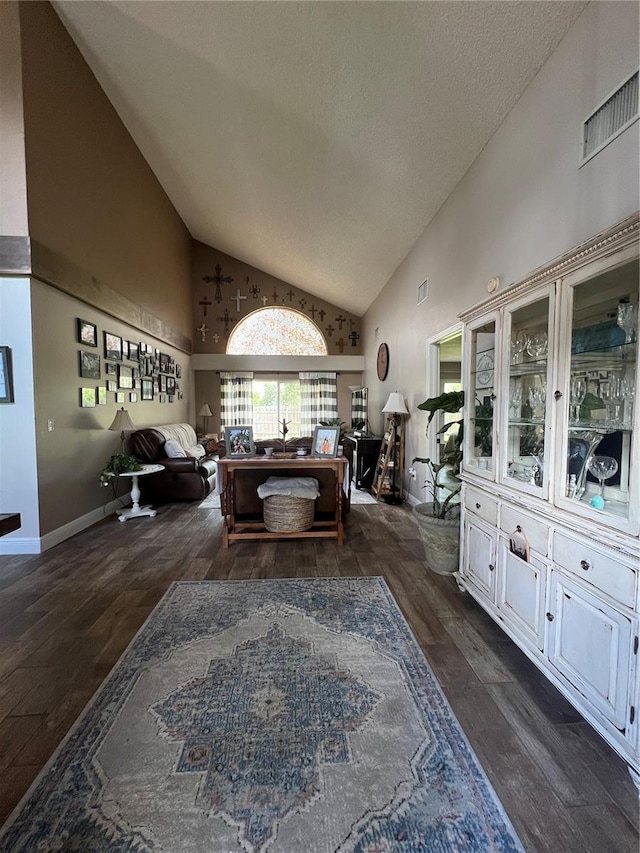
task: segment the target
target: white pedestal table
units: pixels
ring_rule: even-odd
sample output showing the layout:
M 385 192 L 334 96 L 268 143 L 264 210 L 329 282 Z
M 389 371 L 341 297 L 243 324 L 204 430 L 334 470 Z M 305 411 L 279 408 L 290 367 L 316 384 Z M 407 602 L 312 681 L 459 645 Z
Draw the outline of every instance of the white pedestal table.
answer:
M 132 501 L 132 507 L 122 510 L 117 511 L 120 523 L 132 518 L 145 516 L 156 517 L 157 511 L 150 506 L 140 506 L 139 502 L 141 494 L 138 481 L 138 477 L 157 473 L 164 470 L 164 466 L 159 464 L 144 464 L 139 471 L 124 472 L 119 475 L 121 477 L 130 477 L 132 480 L 132 484 L 130 496 Z

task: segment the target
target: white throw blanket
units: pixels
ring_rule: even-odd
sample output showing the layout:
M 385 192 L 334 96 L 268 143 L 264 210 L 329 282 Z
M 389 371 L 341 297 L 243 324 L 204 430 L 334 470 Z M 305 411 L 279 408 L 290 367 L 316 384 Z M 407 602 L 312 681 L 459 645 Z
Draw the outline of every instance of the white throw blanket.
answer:
M 259 485 L 257 489 L 258 496 L 262 499 L 276 495 L 283 495 L 312 500 L 315 500 L 320 494 L 318 480 L 310 477 L 281 477 L 273 476 L 268 478 L 265 482 Z
M 184 450 L 187 456 L 198 458 L 204 457 L 205 453 L 203 446 L 198 443 L 195 431 L 189 424 L 182 423 L 163 425 L 154 427 L 157 431 L 161 433 L 166 441 L 170 439 L 177 441 Z

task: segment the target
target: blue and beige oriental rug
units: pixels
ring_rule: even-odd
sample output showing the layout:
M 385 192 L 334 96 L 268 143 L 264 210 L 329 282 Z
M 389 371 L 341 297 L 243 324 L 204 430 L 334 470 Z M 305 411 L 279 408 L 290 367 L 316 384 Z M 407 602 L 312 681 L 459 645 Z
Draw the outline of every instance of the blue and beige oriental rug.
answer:
M 66 740 L 0 834 L 1 852 L 70 851 L 93 853 L 417 853 L 523 851 L 514 832 L 383 579 L 378 578 L 310 579 L 175 583 L 165 595 Z

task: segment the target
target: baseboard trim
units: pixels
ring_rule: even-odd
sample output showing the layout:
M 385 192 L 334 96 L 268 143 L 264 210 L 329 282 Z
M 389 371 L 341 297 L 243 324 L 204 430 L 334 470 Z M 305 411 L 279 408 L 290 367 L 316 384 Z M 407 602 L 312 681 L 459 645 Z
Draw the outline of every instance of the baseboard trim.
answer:
M 39 538 L 12 538 L 8 536 L 0 539 L 0 555 L 40 554 L 52 548 L 103 519 L 117 510 L 123 508 L 122 501 L 116 499 L 83 515 Z

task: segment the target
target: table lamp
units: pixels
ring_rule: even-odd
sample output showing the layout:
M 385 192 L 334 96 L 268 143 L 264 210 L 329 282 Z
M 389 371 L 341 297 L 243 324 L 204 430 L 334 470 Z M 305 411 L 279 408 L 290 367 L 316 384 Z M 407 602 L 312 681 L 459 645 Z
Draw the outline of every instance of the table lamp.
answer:
M 409 414 L 402 396 L 399 392 L 394 391 L 390 393 L 388 400 L 382 410 L 383 413 L 391 416 L 390 420 L 393 431 L 393 466 L 392 475 L 391 494 L 384 497 L 385 501 L 392 504 L 401 504 L 403 500 L 402 496 L 397 494 L 398 488 L 396 482 L 396 470 L 398 461 L 397 432 L 397 428 L 401 421 L 402 416 Z
M 117 411 L 112 424 L 107 428 L 111 431 L 120 431 L 121 435 L 121 453 L 125 454 L 125 431 L 133 431 L 136 429 L 131 420 L 128 411 L 122 407 Z
M 213 413 L 210 408 L 208 403 L 204 403 L 201 407 L 198 413 L 198 416 L 203 418 L 203 430 L 206 434 L 207 430 L 207 418 L 213 417 Z

